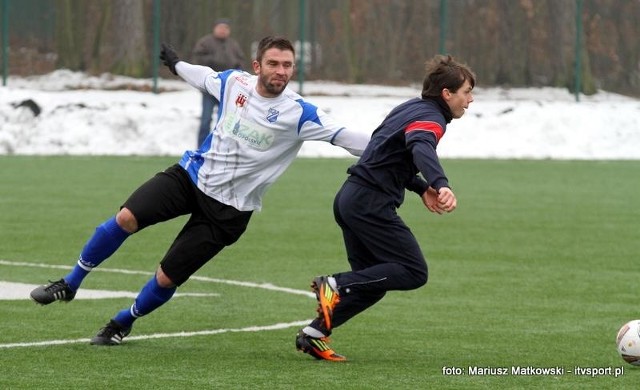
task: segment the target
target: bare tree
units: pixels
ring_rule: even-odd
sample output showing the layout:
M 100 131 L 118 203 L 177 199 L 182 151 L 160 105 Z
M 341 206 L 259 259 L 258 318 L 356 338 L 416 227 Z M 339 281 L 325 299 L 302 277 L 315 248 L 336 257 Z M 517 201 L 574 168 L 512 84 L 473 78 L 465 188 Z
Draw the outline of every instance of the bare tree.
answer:
M 107 29 L 102 31 L 103 37 L 99 52 L 98 60 L 114 73 L 125 74 L 133 76 L 143 76 L 148 68 L 149 60 L 148 48 L 144 33 L 146 29 L 143 8 L 144 3 L 138 0 L 113 0 L 105 3 L 105 10 L 108 19 L 104 25 Z
M 581 90 L 589 94 L 598 88 L 640 95 L 640 49 L 636 37 L 640 36 L 640 0 L 591 0 L 583 2 L 583 48 L 576 50 L 576 2 L 571 0 L 447 0 L 447 19 L 440 20 L 440 0 L 307 0 L 307 15 L 301 24 L 300 0 L 173 0 L 161 2 L 160 38 L 173 44 L 182 57 L 189 60 L 195 40 L 210 31 L 213 21 L 220 17 L 231 18 L 233 35 L 250 56 L 252 43 L 269 34 L 282 34 L 296 41 L 301 27 L 305 28 L 305 38 L 314 44 L 312 61 L 316 62 L 322 53 L 322 66 L 314 66 L 309 76 L 339 81 L 381 83 L 414 83 L 422 76 L 424 60 L 437 52 L 440 30 L 446 31 L 446 51 L 472 66 L 483 85 L 535 86 L 550 85 L 572 88 L 575 83 L 576 53 L 581 53 Z M 112 72 L 138 76 L 149 76 L 153 42 L 151 10 L 155 0 L 55 0 L 55 50 L 58 60 L 57 66 L 92 72 Z M 38 45 L 37 28 L 26 39 L 25 33 L 11 38 L 12 45 Z M 37 11 L 17 1 L 14 7 L 24 7 L 24 13 L 37 18 Z

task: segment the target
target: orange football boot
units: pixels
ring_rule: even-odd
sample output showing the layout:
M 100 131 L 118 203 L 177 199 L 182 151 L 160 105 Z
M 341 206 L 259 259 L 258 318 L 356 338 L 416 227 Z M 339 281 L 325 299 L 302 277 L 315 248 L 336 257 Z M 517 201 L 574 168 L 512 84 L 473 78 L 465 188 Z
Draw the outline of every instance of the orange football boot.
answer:
M 313 279 L 311 286 L 312 290 L 315 294 L 319 304 L 318 311 L 319 315 L 323 318 L 326 329 L 330 332 L 332 328 L 332 323 L 333 311 L 335 307 L 340 301 L 340 296 L 338 292 L 332 288 L 328 281 L 328 276 L 320 276 Z
M 315 338 L 305 334 L 301 329 L 296 336 L 296 349 L 310 355 L 319 360 L 325 360 L 338 362 L 348 360 L 343 355 L 338 354 L 328 345 L 329 339 L 328 337 L 319 338 Z

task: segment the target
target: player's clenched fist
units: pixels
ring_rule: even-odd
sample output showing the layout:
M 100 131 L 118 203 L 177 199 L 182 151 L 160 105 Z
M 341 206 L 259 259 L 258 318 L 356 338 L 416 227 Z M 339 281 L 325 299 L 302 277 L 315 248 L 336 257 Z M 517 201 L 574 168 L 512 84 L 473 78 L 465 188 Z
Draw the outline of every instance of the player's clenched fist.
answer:
M 455 209 L 457 205 L 457 201 L 455 195 L 451 189 L 447 187 L 442 187 L 438 192 L 438 207 L 442 210 L 447 212 L 451 212 Z
M 423 202 L 429 211 L 440 214 L 453 211 L 457 207 L 457 202 L 455 196 L 450 188 L 446 187 L 441 188 L 439 192 L 429 186 L 422 196 Z

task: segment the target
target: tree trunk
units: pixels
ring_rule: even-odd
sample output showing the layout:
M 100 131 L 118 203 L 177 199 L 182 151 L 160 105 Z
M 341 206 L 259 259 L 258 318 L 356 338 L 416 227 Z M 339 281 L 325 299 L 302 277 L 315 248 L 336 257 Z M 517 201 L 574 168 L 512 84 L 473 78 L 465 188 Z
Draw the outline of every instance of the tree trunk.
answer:
M 150 60 L 144 33 L 146 30 L 143 9 L 144 2 L 137 0 L 112 0 L 107 3 L 106 7 L 108 11 L 105 26 L 107 30 L 102 29 L 102 43 L 99 52 L 98 64 L 93 63 L 102 70 L 108 70 L 114 73 L 137 77 L 144 76 L 149 65 Z

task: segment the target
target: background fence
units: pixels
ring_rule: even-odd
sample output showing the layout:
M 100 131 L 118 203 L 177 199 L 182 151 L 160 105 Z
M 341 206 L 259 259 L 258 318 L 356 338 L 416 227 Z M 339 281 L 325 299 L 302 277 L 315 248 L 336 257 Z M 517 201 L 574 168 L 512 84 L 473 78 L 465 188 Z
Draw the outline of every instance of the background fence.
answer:
M 46 73 L 60 67 L 94 73 L 110 72 L 138 77 L 153 77 L 158 40 L 170 42 L 186 61 L 191 58 L 191 50 L 198 38 L 210 32 L 214 19 L 225 17 L 232 19 L 232 33 L 249 56 L 253 44 L 267 34 L 282 34 L 292 39 L 305 41 L 307 60 L 304 72 L 306 79 L 321 79 L 355 83 L 404 84 L 419 82 L 422 78 L 424 60 L 440 52 L 449 53 L 471 66 L 477 74 L 480 85 L 565 87 L 589 94 L 599 89 L 640 96 L 640 0 L 234 0 L 0 0 L 2 4 L 3 60 L 5 74 L 26 75 Z M 162 68 L 161 75 L 169 75 Z

